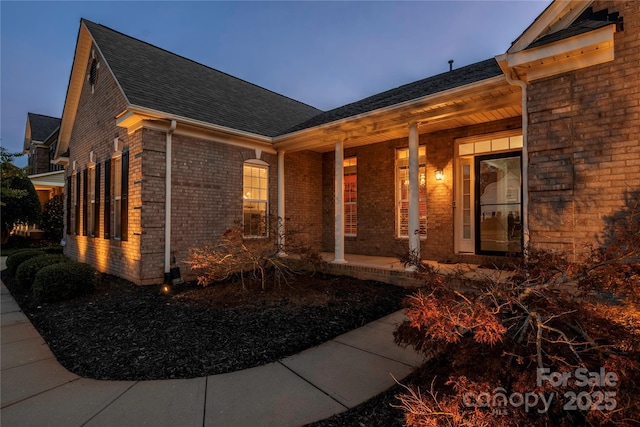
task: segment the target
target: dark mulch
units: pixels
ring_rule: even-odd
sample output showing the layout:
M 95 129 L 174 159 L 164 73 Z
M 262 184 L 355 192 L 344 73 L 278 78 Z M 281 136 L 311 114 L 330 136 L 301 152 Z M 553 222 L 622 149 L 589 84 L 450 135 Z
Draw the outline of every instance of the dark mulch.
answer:
M 234 371 L 273 362 L 319 344 L 401 308 L 401 301 L 407 293 L 405 289 L 381 283 L 334 276 L 297 276 L 294 282 L 262 291 L 257 285 L 244 292 L 238 283 L 215 284 L 205 289 L 192 284 L 179 285 L 170 296 L 160 295 L 157 287 L 141 287 L 111 276 L 103 276 L 102 282 L 93 294 L 66 302 L 35 305 L 26 293 L 20 291 L 4 270 L 2 279 L 48 344 L 60 363 L 69 370 L 83 377 L 114 380 L 140 380 L 197 377 Z

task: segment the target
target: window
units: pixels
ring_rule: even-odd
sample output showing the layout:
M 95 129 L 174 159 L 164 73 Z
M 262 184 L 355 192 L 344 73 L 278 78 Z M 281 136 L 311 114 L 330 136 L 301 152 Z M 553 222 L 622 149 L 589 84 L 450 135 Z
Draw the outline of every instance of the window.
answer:
M 113 184 L 113 237 L 116 239 L 121 239 L 122 235 L 121 231 L 122 219 L 122 156 L 112 158 Z
M 88 176 L 89 172 L 88 169 L 84 169 L 83 173 L 82 184 L 83 184 L 82 191 L 82 235 L 86 236 L 88 232 L 88 199 L 89 201 L 88 192 Z
M 124 241 L 128 240 L 128 199 L 129 165 L 129 152 L 125 150 L 122 154 L 118 153 L 111 159 L 111 170 L 112 198 L 113 204 L 105 207 L 105 214 L 107 214 L 109 208 L 113 208 L 113 216 L 112 227 L 105 229 L 105 238 L 112 230 L 113 234 L 113 238 Z
M 255 163 L 245 163 L 243 166 L 243 224 L 244 236 L 251 237 L 266 237 L 268 233 L 267 229 L 268 209 L 268 166 Z
M 79 236 L 80 232 L 80 200 L 81 202 L 80 195 L 80 175 L 82 175 L 78 172 L 73 172 L 75 173 L 74 204 L 74 233 Z
M 88 169 L 87 182 L 87 189 L 88 193 L 87 198 L 87 225 L 88 235 L 95 238 L 95 228 L 96 224 L 95 220 L 96 204 L 96 168 L 97 167 L 93 166 Z
M 71 225 L 71 207 L 73 198 L 72 197 L 72 190 L 73 186 L 72 179 L 72 175 L 67 176 L 67 184 L 65 189 L 66 199 L 65 209 L 66 211 L 66 225 L 65 223 L 66 230 L 66 234 L 72 234 Z
M 397 218 L 397 233 L 398 237 L 408 237 L 409 224 L 408 220 L 409 214 L 409 149 L 398 149 L 396 152 L 396 188 L 397 210 L 396 214 Z M 426 237 L 427 221 L 427 207 L 426 176 L 426 148 L 420 145 L 419 151 L 419 233 L 421 237 Z
M 357 158 L 353 157 L 344 160 L 344 214 L 345 222 L 344 233 L 348 236 L 355 236 L 357 233 Z

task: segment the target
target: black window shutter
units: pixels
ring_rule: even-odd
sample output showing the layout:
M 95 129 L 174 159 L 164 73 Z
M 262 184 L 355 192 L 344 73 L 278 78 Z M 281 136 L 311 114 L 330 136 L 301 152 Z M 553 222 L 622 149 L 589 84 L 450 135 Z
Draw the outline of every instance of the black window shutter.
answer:
M 81 189 L 80 184 L 81 184 L 80 175 L 82 175 L 78 172 L 76 173 L 75 194 L 75 220 L 74 229 L 75 235 L 80 235 L 80 193 Z
M 85 236 L 87 235 L 88 227 L 87 228 L 88 206 L 88 169 L 84 169 L 83 174 L 83 188 L 82 186 L 83 191 L 82 196 L 83 194 L 82 201 L 82 235 Z
M 100 219 L 100 185 L 101 179 L 100 175 L 101 171 L 101 166 L 98 162 L 95 167 L 95 184 L 94 197 L 95 197 L 93 225 L 94 229 L 94 236 L 99 236 L 100 228 L 99 217 Z
M 66 233 L 67 235 L 71 234 L 71 220 L 72 198 L 72 177 L 71 175 L 67 177 L 66 194 Z
M 122 182 L 121 201 L 121 241 L 128 241 L 128 201 L 129 161 L 129 152 L 127 151 L 122 154 L 122 177 L 121 184 Z
M 110 239 L 111 211 L 111 160 L 106 158 L 104 165 L 105 182 L 104 185 L 105 190 L 104 199 L 104 239 Z

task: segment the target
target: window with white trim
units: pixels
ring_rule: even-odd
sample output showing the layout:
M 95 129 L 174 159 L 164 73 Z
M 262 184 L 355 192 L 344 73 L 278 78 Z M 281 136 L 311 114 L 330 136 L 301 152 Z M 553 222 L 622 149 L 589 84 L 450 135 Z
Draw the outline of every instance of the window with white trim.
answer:
M 95 237 L 95 213 L 96 193 L 95 189 L 96 175 L 96 169 L 95 164 L 88 167 L 87 182 L 87 199 L 87 213 L 86 217 L 87 221 L 87 231 L 89 236 Z
M 357 157 L 354 157 L 344 159 L 344 234 L 347 236 L 357 236 Z
M 397 205 L 396 209 L 397 237 L 408 237 L 409 223 L 409 152 L 408 148 L 396 150 L 396 195 Z M 426 179 L 426 150 L 425 146 L 419 146 L 419 153 L 419 233 L 421 238 L 426 237 L 427 223 L 427 202 Z
M 112 158 L 111 164 L 112 172 L 113 194 L 113 199 L 114 203 L 113 210 L 113 237 L 116 239 L 122 239 L 122 155 L 119 156 Z
M 259 164 L 257 160 L 255 163 L 251 162 L 245 162 L 243 166 L 243 233 L 245 237 L 266 237 L 268 234 L 268 209 L 269 205 L 268 188 L 268 165 Z

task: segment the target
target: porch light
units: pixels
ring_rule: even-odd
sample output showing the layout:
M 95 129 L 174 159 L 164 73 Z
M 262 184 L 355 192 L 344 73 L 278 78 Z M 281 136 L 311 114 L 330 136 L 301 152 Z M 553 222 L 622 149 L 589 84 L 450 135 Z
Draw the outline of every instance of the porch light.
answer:
M 442 181 L 444 178 L 444 173 L 442 169 L 437 169 L 435 172 L 435 177 L 437 181 Z

